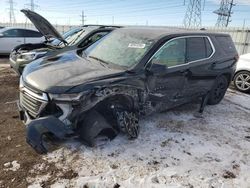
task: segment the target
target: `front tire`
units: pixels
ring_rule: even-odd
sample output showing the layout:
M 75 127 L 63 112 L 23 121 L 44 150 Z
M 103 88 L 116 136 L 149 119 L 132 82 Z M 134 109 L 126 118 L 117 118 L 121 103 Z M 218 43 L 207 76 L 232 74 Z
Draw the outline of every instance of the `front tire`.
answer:
M 238 90 L 242 92 L 249 92 L 250 90 L 250 72 L 246 71 L 243 71 L 239 72 L 235 75 L 234 80 L 234 85 L 236 88 Z
M 210 90 L 210 95 L 208 100 L 208 104 L 211 105 L 215 105 L 219 103 L 220 103 L 224 96 L 228 87 L 228 80 L 226 76 L 222 75 L 217 78 L 211 91 Z

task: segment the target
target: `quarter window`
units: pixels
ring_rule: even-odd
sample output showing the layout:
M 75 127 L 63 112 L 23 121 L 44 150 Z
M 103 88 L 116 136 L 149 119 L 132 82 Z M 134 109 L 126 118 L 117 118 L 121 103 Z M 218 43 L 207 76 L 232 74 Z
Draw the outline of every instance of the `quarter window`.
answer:
M 176 66 L 178 65 L 185 64 L 186 44 L 186 39 L 182 38 L 178 39 L 175 39 L 169 42 L 168 42 L 161 47 L 159 51 L 156 52 L 152 59 L 152 63 L 155 63 L 164 65 L 168 67 Z

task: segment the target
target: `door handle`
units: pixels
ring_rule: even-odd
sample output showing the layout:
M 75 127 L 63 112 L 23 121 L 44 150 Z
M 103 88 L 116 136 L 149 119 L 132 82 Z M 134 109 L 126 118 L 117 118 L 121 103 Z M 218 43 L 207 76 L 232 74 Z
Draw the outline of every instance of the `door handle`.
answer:
M 17 40 L 17 42 L 23 42 L 21 40 Z
M 213 62 L 211 67 L 214 68 L 216 67 L 217 62 Z

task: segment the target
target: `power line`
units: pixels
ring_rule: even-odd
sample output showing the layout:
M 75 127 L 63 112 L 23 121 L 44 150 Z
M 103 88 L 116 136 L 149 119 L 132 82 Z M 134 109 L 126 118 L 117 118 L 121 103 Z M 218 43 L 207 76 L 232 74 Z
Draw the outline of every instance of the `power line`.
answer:
M 217 27 L 227 27 L 229 23 L 230 22 L 231 22 L 230 18 L 232 14 L 232 7 L 236 5 L 233 2 L 233 0 L 221 0 L 220 7 L 219 9 L 214 11 L 214 13 L 218 15 L 218 16 L 216 24 Z
M 190 0 L 188 6 L 184 19 L 183 23 L 186 28 L 193 27 L 201 27 L 201 0 Z

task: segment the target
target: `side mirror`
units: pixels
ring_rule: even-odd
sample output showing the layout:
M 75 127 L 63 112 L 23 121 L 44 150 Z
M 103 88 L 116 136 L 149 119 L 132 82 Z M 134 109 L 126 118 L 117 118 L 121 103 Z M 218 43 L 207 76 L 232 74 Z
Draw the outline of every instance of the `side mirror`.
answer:
M 166 73 L 167 69 L 168 68 L 164 65 L 162 65 L 156 62 L 151 62 L 154 64 L 150 65 L 152 66 L 148 68 L 147 71 L 148 72 L 152 74 L 157 74 Z

